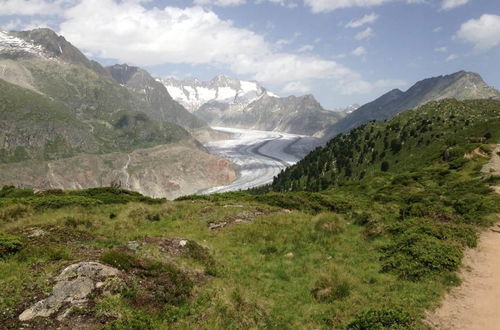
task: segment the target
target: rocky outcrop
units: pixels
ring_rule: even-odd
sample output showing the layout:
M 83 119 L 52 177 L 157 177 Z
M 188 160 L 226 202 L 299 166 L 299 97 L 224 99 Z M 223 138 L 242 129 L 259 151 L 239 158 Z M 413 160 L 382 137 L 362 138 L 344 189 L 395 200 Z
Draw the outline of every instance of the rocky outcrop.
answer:
M 105 296 L 119 292 L 123 287 L 123 283 L 120 277 L 121 272 L 115 268 L 95 262 L 81 262 L 67 267 L 55 279 L 55 284 L 49 297 L 39 301 L 24 311 L 19 316 L 19 321 L 29 321 L 37 317 L 51 317 L 58 313 L 57 320 L 63 320 L 74 306 L 84 306 L 89 300 L 89 295 L 95 293 Z

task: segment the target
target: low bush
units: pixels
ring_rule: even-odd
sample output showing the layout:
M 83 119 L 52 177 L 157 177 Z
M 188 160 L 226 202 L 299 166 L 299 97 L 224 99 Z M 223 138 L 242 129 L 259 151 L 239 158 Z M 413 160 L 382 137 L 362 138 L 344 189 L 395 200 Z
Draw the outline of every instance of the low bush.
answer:
M 470 161 L 466 158 L 462 157 L 463 158 L 458 158 L 454 160 L 449 163 L 449 169 L 457 170 L 462 168 Z
M 34 191 L 31 189 L 25 189 L 17 188 L 13 186 L 3 186 L 0 190 L 0 198 L 15 198 L 30 197 L 34 195 Z
M 412 323 L 412 319 L 408 313 L 401 308 L 389 309 L 386 308 L 377 310 L 373 309 L 357 314 L 353 321 L 348 324 L 347 329 L 354 330 L 359 330 L 392 329 L 392 330 L 401 329 L 401 330 L 410 328 Z
M 254 199 L 259 202 L 282 208 L 298 210 L 314 214 L 331 211 L 332 212 L 344 213 L 350 210 L 352 207 L 351 203 L 343 196 L 337 196 L 330 194 L 317 193 L 299 192 L 291 192 L 286 194 L 278 193 L 268 193 L 260 195 L 256 195 Z
M 23 248 L 23 244 L 21 241 L 19 237 L 2 233 L 0 233 L 0 259 L 7 257 L 9 255 L 14 254 L 18 252 Z
M 173 304 L 175 305 L 184 303 L 190 295 L 194 284 L 189 276 L 172 264 L 168 264 L 148 259 L 139 258 L 129 253 L 114 250 L 110 250 L 101 255 L 100 261 L 125 271 L 130 275 L 134 275 L 137 280 L 130 284 L 128 290 L 122 294 L 136 306 L 143 307 L 151 306 L 149 307 L 163 308 L 165 304 Z
M 78 206 L 87 207 L 96 206 L 102 203 L 98 200 L 94 199 L 80 196 L 62 195 L 63 196 L 53 195 L 47 195 L 49 196 L 32 197 L 21 201 L 33 206 L 37 210 L 52 209 L 56 209 L 69 206 Z
M 449 271 L 453 271 L 457 269 L 461 261 L 462 255 L 462 251 L 458 246 L 443 240 L 424 234 L 409 232 L 396 236 L 392 242 L 382 248 L 383 256 L 381 259 L 382 263 L 382 271 L 387 272 L 391 271 L 396 273 L 400 278 L 410 280 L 418 280 L 430 274 L 437 274 Z
M 133 267 L 138 267 L 139 263 L 137 258 L 131 254 L 115 250 L 109 250 L 101 255 L 100 260 L 102 262 L 125 271 L 130 271 Z
M 91 188 L 83 190 L 73 191 L 68 192 L 69 195 L 86 197 L 98 200 L 104 204 L 124 204 L 130 202 L 143 202 L 147 204 L 153 204 L 162 203 L 165 199 L 156 199 L 144 196 L 137 192 L 111 187 L 99 187 L 95 188 Z

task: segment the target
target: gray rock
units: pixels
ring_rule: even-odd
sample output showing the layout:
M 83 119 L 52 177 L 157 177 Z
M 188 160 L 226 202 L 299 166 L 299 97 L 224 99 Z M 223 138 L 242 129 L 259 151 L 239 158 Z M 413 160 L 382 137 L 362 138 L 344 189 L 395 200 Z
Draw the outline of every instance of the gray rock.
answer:
M 44 230 L 40 229 L 33 229 L 28 236 L 30 238 L 34 238 L 43 236 L 47 233 Z
M 136 251 L 140 248 L 141 244 L 139 242 L 135 241 L 130 241 L 127 243 L 127 247 L 132 250 L 135 251 Z
M 120 285 L 116 285 L 116 282 L 121 282 L 119 270 L 96 262 L 81 262 L 69 266 L 62 271 L 60 275 L 55 278 L 56 282 L 50 296 L 34 304 L 19 315 L 19 320 L 24 321 L 28 321 L 36 317 L 48 317 L 57 313 L 66 306 L 58 319 L 64 318 L 72 307 L 84 305 L 88 300 L 88 296 L 94 291 L 99 288 L 103 288 L 102 291 L 107 293 L 120 289 Z

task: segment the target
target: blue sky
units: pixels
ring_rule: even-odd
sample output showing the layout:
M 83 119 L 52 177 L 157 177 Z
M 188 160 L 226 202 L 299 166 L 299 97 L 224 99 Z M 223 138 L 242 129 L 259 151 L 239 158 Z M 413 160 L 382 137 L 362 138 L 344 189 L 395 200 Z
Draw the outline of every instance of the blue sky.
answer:
M 420 79 L 462 70 L 478 72 L 492 86 L 500 88 L 500 1 L 496 0 L 172 0 L 168 1 L 132 0 L 0 0 L 0 27 L 5 30 L 50 27 L 102 64 L 127 63 L 143 67 L 156 76 L 196 77 L 205 80 L 219 74 L 260 81 L 265 87 L 283 96 L 291 94 L 312 94 L 327 108 L 332 109 L 354 103 L 365 103 L 393 88 L 405 89 Z

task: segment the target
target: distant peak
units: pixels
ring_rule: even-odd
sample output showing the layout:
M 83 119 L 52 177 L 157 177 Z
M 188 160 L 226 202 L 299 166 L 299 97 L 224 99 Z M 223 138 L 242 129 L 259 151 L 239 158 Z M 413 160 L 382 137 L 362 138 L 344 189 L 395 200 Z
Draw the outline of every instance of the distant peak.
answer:
M 131 66 L 125 63 L 121 64 L 115 64 L 109 67 L 110 68 L 118 70 L 123 70 L 127 71 L 132 70 L 137 70 L 140 68 L 133 66 Z
M 404 94 L 404 92 L 397 88 L 393 89 L 385 94 L 386 96 L 399 95 Z
M 130 66 L 126 64 L 117 64 L 113 65 L 106 68 L 109 73 L 110 73 L 114 80 L 123 85 L 125 85 L 139 69 L 139 68 L 134 66 Z

